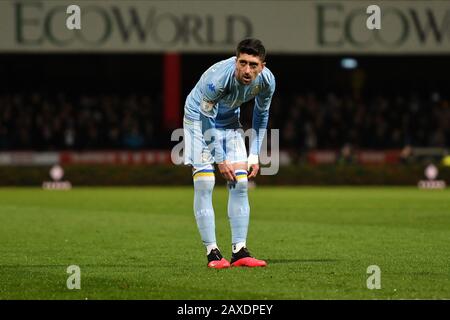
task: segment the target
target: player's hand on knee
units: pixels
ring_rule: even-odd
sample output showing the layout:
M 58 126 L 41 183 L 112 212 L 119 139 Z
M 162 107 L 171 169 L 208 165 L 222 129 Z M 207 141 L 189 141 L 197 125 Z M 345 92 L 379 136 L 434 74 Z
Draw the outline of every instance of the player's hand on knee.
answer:
M 250 154 L 247 161 L 249 174 L 248 176 L 248 180 L 249 179 L 256 177 L 260 167 L 259 166 L 259 159 L 258 155 L 252 154 Z
M 223 177 L 228 181 L 237 181 L 235 173 L 233 167 L 229 162 L 229 161 L 226 160 L 218 164 L 218 168 Z
M 249 179 L 256 177 L 256 176 L 259 171 L 259 164 L 252 164 L 250 167 L 250 172 L 248 176 L 248 180 Z

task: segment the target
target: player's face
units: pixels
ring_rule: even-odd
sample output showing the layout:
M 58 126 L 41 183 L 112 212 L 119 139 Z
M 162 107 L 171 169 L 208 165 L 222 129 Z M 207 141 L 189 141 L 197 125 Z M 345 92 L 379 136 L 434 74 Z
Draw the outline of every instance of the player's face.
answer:
M 245 85 L 250 84 L 258 75 L 263 69 L 266 63 L 261 61 L 260 57 L 251 55 L 245 53 L 241 53 L 237 58 L 236 63 L 236 77 L 239 82 Z

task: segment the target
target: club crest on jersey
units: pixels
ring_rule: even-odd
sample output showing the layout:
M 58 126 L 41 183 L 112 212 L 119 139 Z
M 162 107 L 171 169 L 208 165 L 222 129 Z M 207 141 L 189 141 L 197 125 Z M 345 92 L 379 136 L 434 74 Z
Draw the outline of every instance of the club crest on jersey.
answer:
M 251 93 L 253 95 L 257 95 L 260 91 L 260 86 L 258 85 L 256 85 L 252 88 Z

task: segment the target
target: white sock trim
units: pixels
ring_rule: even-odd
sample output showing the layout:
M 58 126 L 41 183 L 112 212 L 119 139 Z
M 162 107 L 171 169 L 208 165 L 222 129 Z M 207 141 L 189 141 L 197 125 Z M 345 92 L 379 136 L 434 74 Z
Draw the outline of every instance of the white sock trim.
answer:
M 206 248 L 207 254 L 208 256 L 211 251 L 212 250 L 217 248 L 218 250 L 218 247 L 216 243 L 212 243 L 212 244 L 206 246 Z
M 244 247 L 246 247 L 246 243 L 245 241 L 243 242 L 239 242 L 235 244 L 232 245 L 232 252 L 235 253 L 236 253 Z

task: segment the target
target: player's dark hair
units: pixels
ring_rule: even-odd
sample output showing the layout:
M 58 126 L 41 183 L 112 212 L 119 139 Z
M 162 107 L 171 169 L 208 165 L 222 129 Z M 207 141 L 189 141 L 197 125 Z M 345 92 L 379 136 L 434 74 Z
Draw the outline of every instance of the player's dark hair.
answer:
M 239 42 L 239 43 L 236 50 L 236 55 L 238 56 L 242 53 L 260 57 L 261 61 L 265 62 L 266 52 L 265 48 L 260 40 L 253 38 L 247 38 Z

